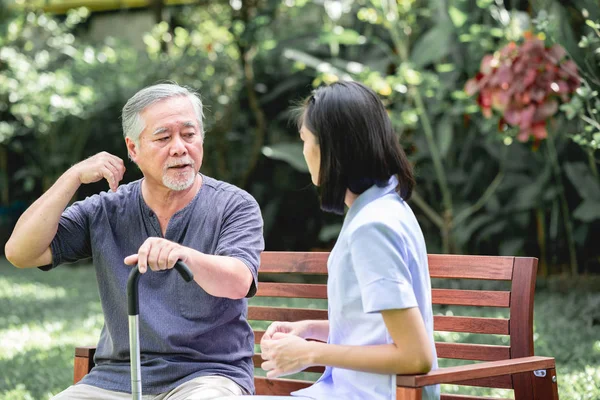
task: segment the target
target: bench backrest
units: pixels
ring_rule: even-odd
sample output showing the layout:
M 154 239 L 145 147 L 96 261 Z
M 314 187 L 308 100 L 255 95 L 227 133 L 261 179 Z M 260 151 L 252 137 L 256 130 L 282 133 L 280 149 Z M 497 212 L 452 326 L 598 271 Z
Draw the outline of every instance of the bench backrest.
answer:
M 450 255 L 429 255 L 429 269 L 431 278 L 506 281 L 508 290 L 468 290 L 436 288 L 432 289 L 432 300 L 434 305 L 485 307 L 495 307 L 508 309 L 509 318 L 500 318 L 448 315 L 434 315 L 434 328 L 435 332 L 450 332 L 492 335 L 505 335 L 509 340 L 509 345 L 497 345 L 443 342 L 436 342 L 438 357 L 442 359 L 493 361 L 533 355 L 533 307 L 535 279 L 538 259 L 514 257 Z M 261 260 L 258 297 L 320 299 L 327 299 L 326 283 L 297 283 L 299 276 L 326 276 L 328 252 L 263 252 Z M 293 321 L 307 319 L 327 319 L 327 310 L 322 309 L 261 306 L 250 305 L 248 319 L 254 321 Z M 308 385 L 304 382 L 286 379 L 278 381 L 276 385 L 263 378 L 256 377 L 257 394 L 283 395 Z M 457 384 L 486 387 L 511 389 L 517 384 L 510 375 L 500 377 L 463 381 Z M 262 329 L 255 329 L 255 343 L 259 344 L 264 331 L 264 322 Z M 258 353 L 254 358 L 255 366 L 260 366 L 262 359 Z M 324 368 L 314 367 L 308 372 L 320 372 Z M 275 282 L 264 282 L 261 278 L 266 276 Z

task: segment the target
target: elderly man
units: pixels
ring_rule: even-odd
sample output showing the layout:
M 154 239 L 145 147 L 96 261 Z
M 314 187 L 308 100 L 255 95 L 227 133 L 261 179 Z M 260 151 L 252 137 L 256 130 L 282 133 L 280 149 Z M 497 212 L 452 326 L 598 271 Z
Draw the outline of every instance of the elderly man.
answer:
M 129 155 L 143 173 L 143 179 L 119 186 L 125 170 L 123 159 L 104 152 L 78 163 L 65 172 L 52 187 L 30 206 L 20 218 L 4 250 L 8 260 L 19 268 L 39 267 L 47 271 L 61 264 L 92 257 L 95 268 L 105 320 L 95 355 L 96 366 L 82 381 L 57 395 L 54 399 L 129 399 L 131 395 L 126 283 L 130 270 L 137 265 L 141 273 L 154 270 L 140 279 L 140 337 L 142 392 L 147 399 L 212 399 L 227 395 L 253 393 L 253 333 L 246 319 L 247 298 L 255 294 L 260 254 L 264 247 L 260 209 L 253 197 L 241 189 L 199 173 L 203 158 L 202 102 L 197 95 L 184 87 L 172 84 L 160 84 L 143 89 L 133 96 L 123 108 L 122 117 L 125 140 Z M 111 189 L 65 208 L 81 184 L 96 182 L 106 178 Z M 185 261 L 194 274 L 194 282 L 186 284 L 173 268 L 177 260 Z

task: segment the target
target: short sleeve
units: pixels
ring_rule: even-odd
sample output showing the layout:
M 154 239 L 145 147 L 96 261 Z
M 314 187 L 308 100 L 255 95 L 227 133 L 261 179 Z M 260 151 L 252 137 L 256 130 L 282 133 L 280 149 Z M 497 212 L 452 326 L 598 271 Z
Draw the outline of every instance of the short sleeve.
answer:
M 253 277 L 253 283 L 246 297 L 250 297 L 254 296 L 257 290 L 258 280 L 258 271 L 260 260 L 260 254 L 264 250 L 263 227 L 263 221 L 260 209 L 256 201 L 250 196 L 237 195 L 232 199 L 224 217 L 224 222 L 220 233 L 215 255 L 234 257 L 243 262 L 249 269 Z
M 406 254 L 405 245 L 401 233 L 396 231 L 390 226 L 382 222 L 376 222 L 364 225 L 355 230 L 351 235 L 349 244 L 352 264 L 360 288 L 364 313 L 369 313 L 392 309 L 404 309 L 418 306 L 412 284 L 412 279 Z
M 60 218 L 57 232 L 51 243 L 52 259 L 52 265 L 39 268 L 43 270 L 48 270 L 54 268 L 60 264 L 73 262 L 91 257 L 91 249 L 88 212 L 92 201 L 89 198 L 83 201 L 75 203 L 67 208 L 63 213 Z

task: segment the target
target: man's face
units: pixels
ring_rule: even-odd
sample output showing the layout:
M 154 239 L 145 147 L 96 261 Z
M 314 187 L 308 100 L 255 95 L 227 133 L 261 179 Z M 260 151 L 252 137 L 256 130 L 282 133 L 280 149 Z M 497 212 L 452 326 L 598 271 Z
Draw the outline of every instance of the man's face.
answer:
M 126 138 L 127 146 L 131 157 L 141 170 L 148 184 L 162 186 L 178 191 L 188 189 L 194 182 L 203 160 L 203 147 L 201 129 L 191 101 L 185 96 L 179 96 L 157 102 L 143 110 L 141 116 L 146 124 L 139 138 L 139 145 L 135 144 L 130 138 Z

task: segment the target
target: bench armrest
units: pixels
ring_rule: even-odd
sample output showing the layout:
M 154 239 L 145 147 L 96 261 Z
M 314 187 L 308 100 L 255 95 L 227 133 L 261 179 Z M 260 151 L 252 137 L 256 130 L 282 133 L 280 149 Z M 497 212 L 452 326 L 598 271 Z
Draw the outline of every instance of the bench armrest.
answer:
M 532 356 L 505 360 L 477 363 L 461 366 L 442 368 L 431 372 L 427 374 L 417 375 L 397 375 L 397 386 L 401 387 L 414 388 L 437 384 L 445 384 L 473 379 L 490 377 L 549 369 L 555 368 L 555 358 L 547 357 Z
M 96 346 L 79 346 L 75 348 L 74 371 L 74 384 L 78 382 L 91 370 L 94 365 L 94 355 L 96 350 Z

